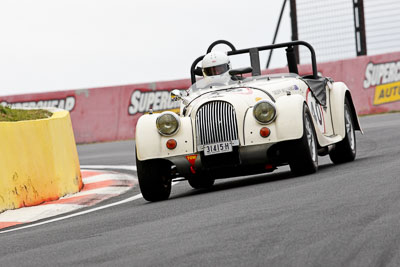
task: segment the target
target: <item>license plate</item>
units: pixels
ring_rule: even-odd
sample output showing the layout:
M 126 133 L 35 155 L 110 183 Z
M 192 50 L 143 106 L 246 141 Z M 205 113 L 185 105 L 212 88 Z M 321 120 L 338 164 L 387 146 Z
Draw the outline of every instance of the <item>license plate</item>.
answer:
M 204 145 L 204 155 L 212 155 L 222 153 L 231 152 L 232 150 L 232 146 L 231 142 L 221 142 L 219 143 L 212 144 L 206 145 Z

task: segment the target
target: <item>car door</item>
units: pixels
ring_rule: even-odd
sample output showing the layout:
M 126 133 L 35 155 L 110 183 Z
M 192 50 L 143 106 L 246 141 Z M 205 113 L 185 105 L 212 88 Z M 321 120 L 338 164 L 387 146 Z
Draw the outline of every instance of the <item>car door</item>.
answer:
M 325 105 L 321 105 L 320 100 L 319 102 L 309 88 L 307 91 L 306 98 L 309 109 L 314 120 L 315 125 L 318 130 L 325 136 L 333 136 L 333 129 L 331 113 L 330 102 L 330 91 L 328 88 L 329 84 L 325 87 L 326 101 Z

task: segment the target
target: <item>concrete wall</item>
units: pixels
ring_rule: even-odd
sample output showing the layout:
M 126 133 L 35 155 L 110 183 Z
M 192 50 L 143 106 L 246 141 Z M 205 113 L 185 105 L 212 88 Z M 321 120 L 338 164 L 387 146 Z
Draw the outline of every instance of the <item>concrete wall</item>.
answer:
M 0 103 L 16 107 L 36 107 L 51 106 L 65 109 L 70 111 L 76 139 L 78 143 L 96 142 L 129 139 L 134 137 L 135 129 L 138 118 L 151 107 L 154 111 L 177 108 L 179 103 L 170 101 L 168 92 L 173 89 L 187 89 L 191 84 L 189 79 L 175 81 L 151 83 L 67 91 L 47 93 L 0 97 Z M 355 103 L 356 108 L 359 114 L 367 114 L 400 110 L 400 52 L 372 56 L 364 56 L 346 60 L 318 64 L 318 70 L 322 75 L 330 77 L 337 81 L 344 81 L 350 89 Z M 311 66 L 302 64 L 299 69 L 301 75 L 311 73 Z M 287 68 L 263 71 L 265 73 L 288 72 Z
M 78 192 L 83 187 L 78 156 L 70 117 L 68 111 L 56 111 L 51 118 L 31 121 L 9 122 L 0 122 L 0 212 L 5 210 L 40 204 L 45 201 L 53 200 L 70 193 Z

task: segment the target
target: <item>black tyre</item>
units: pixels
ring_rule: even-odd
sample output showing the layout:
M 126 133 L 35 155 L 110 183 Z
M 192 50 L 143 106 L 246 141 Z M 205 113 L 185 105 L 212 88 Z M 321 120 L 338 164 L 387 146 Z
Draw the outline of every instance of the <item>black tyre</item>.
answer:
M 288 145 L 287 153 L 289 154 L 289 165 L 292 172 L 297 176 L 309 174 L 314 173 L 318 170 L 318 157 L 317 148 L 318 144 L 311 116 L 308 107 L 304 104 L 303 113 L 303 135 L 300 139 L 290 142 Z
M 172 182 L 171 175 L 171 165 L 168 161 L 164 160 L 150 160 L 142 161 L 138 160 L 136 155 L 137 172 L 139 183 L 140 189 L 144 199 L 148 201 L 159 201 L 168 199 L 170 195 L 171 191 L 171 186 Z
M 196 177 L 188 177 L 188 181 L 191 187 L 195 189 L 204 189 L 212 187 L 214 185 L 215 179 L 210 178 L 206 177 L 200 177 L 194 176 Z
M 344 107 L 345 125 L 345 129 L 346 133 L 344 139 L 335 145 L 334 149 L 330 152 L 329 156 L 333 163 L 338 164 L 353 161 L 356 156 L 356 139 L 354 127 L 354 120 L 351 113 L 349 103 L 347 99 L 346 99 Z

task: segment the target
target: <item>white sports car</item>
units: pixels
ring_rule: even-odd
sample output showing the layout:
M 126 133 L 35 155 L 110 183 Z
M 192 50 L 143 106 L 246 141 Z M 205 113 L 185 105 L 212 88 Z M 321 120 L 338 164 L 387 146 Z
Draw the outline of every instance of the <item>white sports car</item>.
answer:
M 196 66 L 203 61 L 204 56 L 197 58 L 192 65 L 191 70 L 192 86 L 186 91 L 172 90 L 171 98 L 181 101 L 180 114 L 168 111 L 158 114 L 147 114 L 140 117 L 136 127 L 136 154 L 137 172 L 141 191 L 144 198 L 149 201 L 165 200 L 170 196 L 172 179 L 182 177 L 195 189 L 212 187 L 215 179 L 268 172 L 287 164 L 295 175 L 313 174 L 318 168 L 318 156 L 328 155 L 335 164 L 352 161 L 356 155 L 356 130 L 362 131 L 349 89 L 343 82 L 335 82 L 329 78 L 318 76 L 315 53 L 310 44 L 302 41 L 298 41 L 238 50 L 229 42 L 221 40 L 213 43 L 208 49 L 208 54 L 216 44 L 228 44 L 232 50 L 226 55 L 249 54 L 252 67 L 228 70 L 224 75 L 206 76 L 203 70 Z M 289 73 L 266 75 L 261 75 L 259 51 L 286 47 Z M 312 61 L 312 75 L 299 76 L 293 46 L 302 45 L 310 49 Z M 205 77 L 196 81 L 196 75 Z

